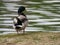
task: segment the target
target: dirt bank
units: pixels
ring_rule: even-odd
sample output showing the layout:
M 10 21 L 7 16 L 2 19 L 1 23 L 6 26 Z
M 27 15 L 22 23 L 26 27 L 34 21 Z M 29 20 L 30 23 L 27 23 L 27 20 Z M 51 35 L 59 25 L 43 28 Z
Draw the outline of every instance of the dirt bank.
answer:
M 20 35 L 14 34 L 2 35 L 0 37 L 0 45 L 60 45 L 60 33 L 56 32 L 58 33 L 54 32 L 29 32 L 25 34 L 18 34 Z

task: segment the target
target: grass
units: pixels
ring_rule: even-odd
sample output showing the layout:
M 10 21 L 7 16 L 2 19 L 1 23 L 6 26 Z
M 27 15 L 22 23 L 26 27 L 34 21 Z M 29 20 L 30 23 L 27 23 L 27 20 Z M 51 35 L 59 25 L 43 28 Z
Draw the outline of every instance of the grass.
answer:
M 10 34 L 4 35 L 0 35 L 0 45 L 60 45 L 60 33 L 58 32 L 28 32 L 24 34 L 18 34 L 20 35 L 14 34 Z

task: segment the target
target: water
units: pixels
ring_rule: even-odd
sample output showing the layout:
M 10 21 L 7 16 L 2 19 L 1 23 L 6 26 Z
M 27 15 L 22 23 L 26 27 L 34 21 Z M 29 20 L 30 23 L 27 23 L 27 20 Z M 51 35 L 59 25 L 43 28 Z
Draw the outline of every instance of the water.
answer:
M 59 28 L 60 30 L 60 1 L 58 0 L 0 0 L 0 30 L 1 34 L 4 33 L 2 34 L 6 34 L 10 33 L 15 32 L 15 31 L 12 26 L 13 24 L 13 17 L 17 16 L 17 11 L 19 6 L 25 6 L 27 11 L 26 13 L 29 21 L 28 28 L 27 26 L 26 31 L 50 31 L 55 32 L 53 31 L 57 32 L 60 32 Z

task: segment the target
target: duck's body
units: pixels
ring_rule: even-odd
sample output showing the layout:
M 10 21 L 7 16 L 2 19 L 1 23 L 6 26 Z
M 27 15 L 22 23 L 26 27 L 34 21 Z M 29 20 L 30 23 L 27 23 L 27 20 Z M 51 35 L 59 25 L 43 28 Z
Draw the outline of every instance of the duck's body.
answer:
M 15 18 L 14 19 L 13 23 L 14 21 L 14 28 L 15 28 L 17 32 L 21 30 L 25 31 L 26 26 L 27 28 L 28 21 L 27 17 L 22 15 L 19 16 Z
M 23 34 L 25 31 L 26 26 L 27 28 L 28 20 L 25 14 L 24 13 L 20 13 L 21 11 L 19 8 L 18 12 L 18 16 L 14 18 L 13 23 L 14 21 L 14 28 L 17 32 L 17 33 L 22 30 L 23 30 Z M 20 8 L 22 9 L 21 6 Z M 20 11 L 20 12 L 19 13 L 19 11 Z

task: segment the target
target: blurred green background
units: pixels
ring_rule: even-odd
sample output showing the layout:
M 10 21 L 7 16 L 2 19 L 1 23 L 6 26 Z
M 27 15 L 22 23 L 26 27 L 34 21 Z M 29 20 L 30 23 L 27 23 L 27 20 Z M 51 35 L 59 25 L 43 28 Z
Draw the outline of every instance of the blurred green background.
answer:
M 15 31 L 12 26 L 13 24 L 13 17 L 17 16 L 17 11 L 20 5 L 21 6 L 25 6 L 27 11 L 25 13 L 27 16 L 29 21 L 28 28 L 27 26 L 26 31 L 60 31 L 60 1 L 58 0 L 0 0 L 0 32 L 3 33 L 1 32 L 6 33 L 11 32 L 15 32 Z

